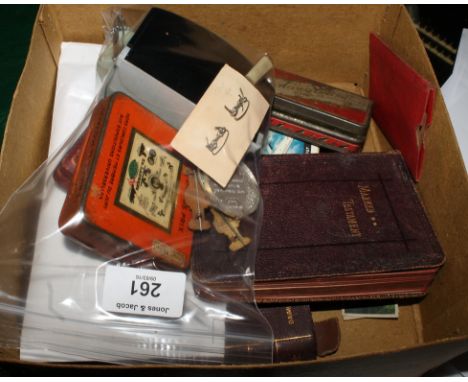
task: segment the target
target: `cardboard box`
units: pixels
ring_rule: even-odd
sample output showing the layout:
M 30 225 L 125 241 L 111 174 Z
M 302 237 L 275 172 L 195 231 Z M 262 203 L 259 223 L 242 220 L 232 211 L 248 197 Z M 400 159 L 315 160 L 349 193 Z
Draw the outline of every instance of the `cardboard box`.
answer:
M 336 314 L 341 320 L 342 340 L 340 350 L 334 355 L 311 362 L 238 367 L 220 366 L 168 366 L 148 365 L 135 367 L 104 365 L 37 365 L 20 362 L 14 345 L 11 351 L 1 350 L 0 366 L 16 374 L 25 373 L 47 374 L 53 371 L 71 375 L 134 374 L 158 375 L 175 374 L 186 375 L 197 373 L 208 375 L 230 374 L 235 375 L 265 374 L 284 375 L 419 375 L 468 350 L 468 299 L 465 278 L 468 268 L 468 246 L 465 241 L 468 236 L 468 185 L 467 176 L 442 97 L 438 90 L 433 123 L 426 137 L 426 159 L 421 180 L 418 187 L 429 216 L 447 257 L 447 263 L 437 277 L 426 298 L 401 307 L 399 320 L 364 320 L 342 321 L 339 311 L 320 311 L 313 315 L 317 320 Z M 408 14 L 403 6 L 394 5 L 362 6 L 283 5 L 164 6 L 196 22 L 236 43 L 246 43 L 270 53 L 277 67 L 324 82 L 351 82 L 367 88 L 369 31 L 375 32 L 413 67 L 433 83 L 437 81 L 422 44 Z M 33 32 L 28 58 L 11 106 L 0 162 L 0 207 L 46 157 L 54 96 L 56 69 L 61 41 L 101 42 L 103 38 L 101 12 L 109 6 L 48 5 L 41 7 Z M 27 285 L 27 274 L 2 272 L 2 287 L 17 293 Z M 388 148 L 378 131 L 371 131 L 366 147 L 370 150 L 384 150 Z M 1 326 L 0 339 L 7 338 L 18 341 L 20 333 Z M 13 233 L 19 238 L 34 227 L 16 227 Z

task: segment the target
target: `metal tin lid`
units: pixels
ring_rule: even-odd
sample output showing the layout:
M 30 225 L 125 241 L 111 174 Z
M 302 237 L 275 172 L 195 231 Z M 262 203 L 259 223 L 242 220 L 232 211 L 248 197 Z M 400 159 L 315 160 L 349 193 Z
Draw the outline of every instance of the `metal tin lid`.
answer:
M 194 103 L 198 102 L 225 63 L 227 63 L 241 73 L 247 73 L 252 65 L 249 60 L 227 42 L 213 33 L 188 19 L 158 8 L 152 8 L 147 15 L 133 37 L 128 44 L 130 50 L 126 58 L 131 63 Z
M 289 116 L 294 119 L 301 120 L 307 123 L 317 124 L 328 130 L 328 131 L 337 133 L 340 132 L 348 136 L 356 138 L 366 136 L 371 114 L 364 124 L 359 124 L 331 114 L 319 109 L 317 109 L 299 102 L 293 99 L 276 95 L 273 104 L 273 111 L 275 111 Z
M 319 124 L 332 131 L 343 133 L 356 138 L 365 136 L 370 122 L 372 106 L 372 101 L 363 96 L 284 71 L 275 69 L 275 81 L 276 95 L 273 106 L 273 110 L 307 122 Z

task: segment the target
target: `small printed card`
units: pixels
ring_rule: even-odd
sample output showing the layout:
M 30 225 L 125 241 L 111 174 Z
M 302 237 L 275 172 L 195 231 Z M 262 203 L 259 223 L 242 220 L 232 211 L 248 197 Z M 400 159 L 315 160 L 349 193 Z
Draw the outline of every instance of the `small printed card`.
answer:
M 177 272 L 159 271 L 151 269 L 122 267 L 120 266 L 107 266 L 105 270 L 104 282 L 102 298 L 102 308 L 109 312 L 123 313 L 139 315 L 174 318 L 182 317 L 183 312 L 184 298 L 185 294 L 186 274 L 182 272 Z
M 268 133 L 267 142 L 266 146 L 262 149 L 262 154 L 266 155 L 287 154 L 312 154 L 319 153 L 319 149 L 318 147 L 302 141 L 298 140 L 275 131 L 270 130 Z
M 248 79 L 226 64 L 218 74 L 171 142 L 172 147 L 198 167 L 223 187 L 227 185 L 259 128 L 268 109 L 269 105 L 262 95 Z

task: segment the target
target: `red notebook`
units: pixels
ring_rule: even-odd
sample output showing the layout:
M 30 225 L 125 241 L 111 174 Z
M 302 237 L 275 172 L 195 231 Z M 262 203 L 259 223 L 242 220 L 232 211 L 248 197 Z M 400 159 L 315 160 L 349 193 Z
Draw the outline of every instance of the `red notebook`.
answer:
M 425 79 L 391 50 L 387 45 L 374 34 L 370 34 L 370 80 L 369 97 L 374 103 L 373 116 L 382 131 L 393 147 L 401 152 L 413 177 L 416 181 L 420 179 L 422 166 L 424 158 L 424 137 L 426 130 L 432 122 L 432 112 L 435 94 L 435 87 Z

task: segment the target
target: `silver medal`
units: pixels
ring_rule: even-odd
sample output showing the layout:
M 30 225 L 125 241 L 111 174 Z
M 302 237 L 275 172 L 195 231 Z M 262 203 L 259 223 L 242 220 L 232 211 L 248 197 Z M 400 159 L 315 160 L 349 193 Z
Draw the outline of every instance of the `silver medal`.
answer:
M 239 219 L 249 215 L 257 210 L 260 198 L 259 186 L 253 174 L 246 164 L 241 163 L 238 167 L 231 179 L 225 188 L 222 187 L 208 176 L 202 172 L 198 170 L 198 178 L 201 186 L 210 198 L 210 203 L 217 209 L 228 216 Z

